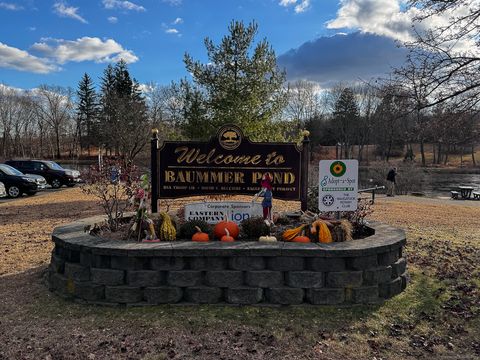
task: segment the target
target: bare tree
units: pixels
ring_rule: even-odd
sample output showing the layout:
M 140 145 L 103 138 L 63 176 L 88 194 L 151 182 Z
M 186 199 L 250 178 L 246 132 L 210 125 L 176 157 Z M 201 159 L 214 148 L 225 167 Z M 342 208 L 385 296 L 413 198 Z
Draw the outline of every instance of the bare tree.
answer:
M 288 89 L 287 96 L 287 105 L 285 109 L 285 116 L 291 121 L 295 122 L 297 126 L 297 130 L 300 130 L 305 127 L 305 123 L 310 119 L 321 116 L 322 110 L 320 103 L 320 88 L 318 84 L 305 80 L 299 80 L 293 83 L 288 83 L 287 88 Z
M 72 112 L 74 108 L 72 100 L 73 92 L 71 89 L 64 88 L 56 86 L 41 85 L 36 92 L 36 108 L 37 114 L 40 120 L 39 124 L 42 128 L 44 123 L 50 128 L 54 136 L 54 154 L 56 158 L 61 158 L 61 138 L 65 131 L 68 124 L 72 119 Z
M 480 2 L 469 0 L 411 0 L 409 5 L 419 10 L 416 22 L 421 26 L 442 18 L 449 20 L 442 25 L 417 32 L 416 40 L 406 45 L 412 50 L 410 55 L 414 64 L 428 69 L 425 80 L 430 90 L 431 101 L 422 106 L 430 107 L 456 98 L 456 106 L 466 109 L 476 108 L 480 100 L 480 73 L 478 69 L 480 65 L 480 39 L 478 35 L 480 31 Z

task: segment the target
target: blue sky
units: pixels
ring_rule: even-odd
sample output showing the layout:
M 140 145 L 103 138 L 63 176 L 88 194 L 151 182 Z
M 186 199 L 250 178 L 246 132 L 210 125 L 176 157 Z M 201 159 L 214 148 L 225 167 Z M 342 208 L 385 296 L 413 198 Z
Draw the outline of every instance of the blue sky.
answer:
M 276 52 L 280 66 L 286 68 L 289 81 L 301 78 L 316 81 L 327 86 L 337 81 L 353 81 L 383 74 L 403 60 L 404 52 L 396 48 L 394 41 L 408 38 L 409 17 L 401 9 L 401 0 L 133 0 L 0 0 L 0 81 L 10 86 L 28 89 L 44 84 L 76 87 L 83 73 L 87 71 L 97 82 L 107 63 L 122 57 L 128 60 L 132 75 L 142 83 L 152 81 L 163 85 L 187 75 L 183 62 L 183 53 L 188 52 L 196 59 L 207 61 L 203 38 L 210 37 L 217 43 L 226 33 L 230 20 L 256 21 L 259 25 L 259 39 L 266 37 Z

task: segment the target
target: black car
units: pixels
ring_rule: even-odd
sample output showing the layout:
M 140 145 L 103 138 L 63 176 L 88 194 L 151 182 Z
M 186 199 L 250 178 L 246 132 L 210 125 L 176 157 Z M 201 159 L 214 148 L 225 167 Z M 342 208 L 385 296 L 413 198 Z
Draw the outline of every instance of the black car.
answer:
M 64 185 L 71 187 L 80 181 L 80 173 L 75 170 L 65 169 L 53 161 L 41 160 L 7 160 L 5 163 L 25 173 L 40 175 L 44 177 L 48 183 L 54 188 L 59 188 Z
M 34 179 L 24 175 L 21 172 L 17 171 L 11 167 L 0 163 L 0 181 L 4 184 L 7 191 L 8 196 L 15 198 L 20 196 L 24 193 L 30 196 L 35 194 L 37 191 L 37 185 Z

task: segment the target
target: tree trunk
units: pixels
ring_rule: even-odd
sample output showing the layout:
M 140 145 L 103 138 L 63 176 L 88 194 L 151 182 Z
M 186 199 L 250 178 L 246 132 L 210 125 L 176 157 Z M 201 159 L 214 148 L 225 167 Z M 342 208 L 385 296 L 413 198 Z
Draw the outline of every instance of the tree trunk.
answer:
M 60 138 L 59 129 L 56 129 L 55 133 L 56 137 L 56 153 L 57 159 L 60 159 L 61 154 L 60 149 Z
M 422 166 L 426 166 L 425 150 L 424 147 L 424 141 L 425 140 L 421 139 L 420 144 L 421 157 L 422 161 Z
M 475 147 L 472 143 L 471 150 L 472 163 L 475 167 L 476 166 L 475 153 Z
M 362 162 L 363 154 L 363 147 L 365 146 L 361 145 L 358 145 L 358 158 L 357 156 L 359 163 Z

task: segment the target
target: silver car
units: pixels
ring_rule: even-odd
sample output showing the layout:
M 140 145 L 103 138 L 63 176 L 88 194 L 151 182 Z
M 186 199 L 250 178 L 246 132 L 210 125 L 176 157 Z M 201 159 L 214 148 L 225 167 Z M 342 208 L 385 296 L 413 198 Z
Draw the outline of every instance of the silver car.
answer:
M 0 184 L 0 198 L 3 197 L 5 197 L 7 195 L 5 186 L 1 181 Z

